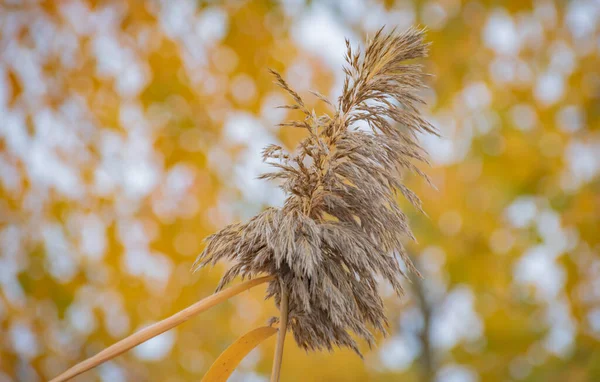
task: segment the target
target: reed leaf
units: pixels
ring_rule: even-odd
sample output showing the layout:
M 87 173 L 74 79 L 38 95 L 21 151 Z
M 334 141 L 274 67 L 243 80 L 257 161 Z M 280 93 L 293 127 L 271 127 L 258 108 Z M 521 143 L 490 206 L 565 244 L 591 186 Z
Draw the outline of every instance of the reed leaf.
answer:
M 53 379 L 49 382 L 61 382 L 66 381 L 91 369 L 127 351 L 136 346 L 181 324 L 191 318 L 227 300 L 232 297 L 260 284 L 267 282 L 273 278 L 271 275 L 250 280 L 214 294 L 186 308 L 167 318 L 141 330 L 125 338 L 103 350 L 99 353 L 79 363 Z
M 270 326 L 265 326 L 254 329 L 240 337 L 232 344 L 217 358 L 203 378 L 201 382 L 225 382 L 233 372 L 237 366 L 247 354 L 262 342 L 276 333 L 277 329 Z

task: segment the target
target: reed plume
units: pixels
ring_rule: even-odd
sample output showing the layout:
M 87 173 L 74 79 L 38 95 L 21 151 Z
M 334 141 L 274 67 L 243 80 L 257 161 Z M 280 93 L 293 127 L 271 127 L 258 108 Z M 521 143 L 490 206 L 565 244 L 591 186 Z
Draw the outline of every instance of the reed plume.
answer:
M 292 154 L 276 144 L 264 148 L 263 158 L 275 168 L 274 172 L 261 175 L 262 179 L 279 180 L 287 196 L 283 207 L 267 209 L 247 222 L 233 224 L 208 237 L 205 249 L 196 260 L 196 269 L 228 259 L 233 264 L 221 279 L 218 290 L 238 276 L 249 278 L 262 274 L 274 276 L 267 289 L 267 298 L 273 297 L 277 306 L 285 299 L 289 319 L 281 328 L 291 330 L 298 345 L 307 350 L 332 350 L 334 345 L 348 347 L 361 354 L 351 332 L 373 344 L 374 338 L 369 327 L 385 334 L 387 323 L 383 302 L 378 292 L 378 277 L 388 280 L 398 295 L 402 294 L 403 261 L 408 271 L 418 273 L 408 257 L 402 243 L 406 237 L 414 239 L 406 217 L 396 202 L 399 193 L 421 210 L 419 198 L 402 183 L 403 174 L 408 171 L 427 177 L 416 167 L 415 162 L 427 162 L 424 151 L 417 140 L 417 133 L 436 133 L 432 125 L 423 118 L 418 108 L 424 102 L 420 95 L 425 86 L 421 66 L 407 61 L 424 57 L 428 54 L 423 30 L 412 28 L 402 33 L 378 31 L 370 41 L 364 53 L 352 49 L 348 41 L 343 91 L 335 106 L 319 93 L 313 93 L 332 107 L 332 114 L 319 115 L 307 108 L 303 100 L 278 73 L 272 71 L 278 85 L 290 95 L 294 103 L 283 107 L 303 112 L 304 118 L 280 124 L 306 130 L 307 135 Z

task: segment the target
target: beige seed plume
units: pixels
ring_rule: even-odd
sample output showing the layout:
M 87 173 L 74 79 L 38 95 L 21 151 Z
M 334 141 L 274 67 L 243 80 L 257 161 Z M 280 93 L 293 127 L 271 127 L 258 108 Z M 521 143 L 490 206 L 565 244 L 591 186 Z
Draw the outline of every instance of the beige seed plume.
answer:
M 425 176 L 415 165 L 415 161 L 427 162 L 417 139 L 417 132 L 437 133 L 421 115 L 417 107 L 424 103 L 419 95 L 424 87 L 421 67 L 405 61 L 425 57 L 427 53 L 423 30 L 412 28 L 402 33 L 376 33 L 363 54 L 353 51 L 348 41 L 343 92 L 335 107 L 322 95 L 317 96 L 335 108 L 334 115 L 317 115 L 307 109 L 301 97 L 291 89 L 278 73 L 273 72 L 277 83 L 291 95 L 295 104 L 284 107 L 303 111 L 305 119 L 281 124 L 306 129 L 308 134 L 293 154 L 280 147 L 272 144 L 264 149 L 263 158 L 277 170 L 261 176 L 265 179 L 277 179 L 288 196 L 282 208 L 269 208 L 246 223 L 232 224 L 207 238 L 207 246 L 196 262 L 197 269 L 226 258 L 234 263 L 220 281 L 219 289 L 238 276 L 247 277 L 263 274 L 276 276 L 269 284 L 267 297 L 273 297 L 279 307 L 283 287 L 289 292 L 289 327 L 298 345 L 308 350 L 333 349 L 333 345 L 349 347 L 360 354 L 352 332 L 373 344 L 374 338 L 368 325 L 385 334 L 387 323 L 383 302 L 377 290 L 377 276 L 389 281 L 398 294 L 402 294 L 400 261 L 404 262 L 408 270 L 416 272 L 402 245 L 403 237 L 413 238 L 406 217 L 397 204 L 398 192 L 420 209 L 419 197 L 402 184 L 402 173 L 409 171 Z M 369 126 L 370 131 L 356 128 L 359 123 Z

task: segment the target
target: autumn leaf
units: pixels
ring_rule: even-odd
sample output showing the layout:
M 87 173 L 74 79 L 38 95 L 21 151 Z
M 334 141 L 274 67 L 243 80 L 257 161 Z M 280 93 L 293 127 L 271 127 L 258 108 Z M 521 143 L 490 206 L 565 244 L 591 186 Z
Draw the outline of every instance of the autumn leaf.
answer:
M 275 334 L 277 330 L 276 328 L 265 326 L 253 330 L 245 334 L 238 339 L 221 354 L 212 365 L 202 380 L 202 382 L 217 382 L 226 381 L 244 357 L 253 349 L 263 341 Z

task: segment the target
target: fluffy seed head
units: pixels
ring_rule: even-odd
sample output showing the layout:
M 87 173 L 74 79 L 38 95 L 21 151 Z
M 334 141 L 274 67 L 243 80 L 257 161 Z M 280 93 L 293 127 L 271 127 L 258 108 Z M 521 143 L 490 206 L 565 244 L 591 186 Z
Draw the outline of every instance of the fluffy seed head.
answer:
M 289 294 L 289 325 L 299 346 L 308 350 L 333 349 L 333 345 L 349 347 L 360 354 L 351 331 L 372 344 L 374 339 L 369 327 L 384 333 L 387 323 L 383 303 L 377 288 L 377 278 L 382 277 L 390 283 L 398 294 L 402 294 L 400 260 L 409 271 L 416 272 L 401 243 L 405 237 L 413 238 L 406 217 L 397 204 L 398 193 L 420 209 L 419 198 L 402 183 L 402 174 L 409 171 L 425 176 L 413 163 L 427 160 L 417 140 L 417 133 L 436 133 L 435 129 L 421 116 L 418 107 L 425 102 L 419 97 L 424 85 L 420 66 L 405 61 L 425 57 L 427 53 L 423 30 L 412 28 L 402 33 L 378 31 L 370 41 L 364 53 L 353 51 L 348 41 L 343 91 L 335 106 L 319 93 L 312 93 L 335 109 L 331 115 L 318 115 L 308 109 L 300 96 L 292 90 L 278 73 L 272 72 L 278 85 L 289 93 L 295 103 L 283 107 L 301 111 L 305 118 L 281 124 L 307 130 L 307 135 L 292 154 L 280 147 L 272 144 L 263 150 L 263 158 L 276 169 L 260 178 L 279 180 L 287 196 L 283 208 L 269 208 L 246 223 L 233 224 L 208 237 L 206 248 L 198 258 L 196 267 L 200 268 L 224 259 L 230 260 L 233 264 L 220 281 L 219 289 L 237 276 L 250 277 L 263 273 L 277 276 L 268 286 L 267 297 L 273 297 L 278 307 L 283 287 Z M 359 124 L 370 129 L 358 129 Z

